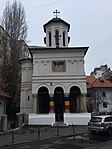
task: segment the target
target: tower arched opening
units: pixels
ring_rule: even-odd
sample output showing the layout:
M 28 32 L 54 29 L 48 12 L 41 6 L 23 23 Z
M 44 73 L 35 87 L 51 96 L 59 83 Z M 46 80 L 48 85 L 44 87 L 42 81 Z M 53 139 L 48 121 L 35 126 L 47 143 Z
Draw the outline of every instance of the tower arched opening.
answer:
M 49 32 L 49 47 L 53 46 L 52 45 L 52 43 L 51 32 Z
M 63 33 L 63 46 L 65 46 L 65 30 Z

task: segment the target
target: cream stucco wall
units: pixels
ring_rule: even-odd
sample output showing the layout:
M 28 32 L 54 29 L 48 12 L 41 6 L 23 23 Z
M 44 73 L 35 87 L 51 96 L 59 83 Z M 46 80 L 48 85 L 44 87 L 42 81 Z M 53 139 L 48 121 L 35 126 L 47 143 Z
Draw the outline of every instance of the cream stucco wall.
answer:
M 65 93 L 69 93 L 72 86 L 76 86 L 80 88 L 82 94 L 83 93 L 87 93 L 86 86 L 86 81 L 84 67 L 84 54 L 85 50 L 83 49 L 69 49 L 69 48 L 65 50 L 61 49 L 55 50 L 54 49 L 49 52 L 49 50 L 42 52 L 44 51 L 38 51 L 37 49 L 37 52 L 33 54 L 34 61 L 33 62 L 33 67 L 32 86 L 32 94 L 37 94 L 39 88 L 43 86 L 45 86 L 49 89 L 49 93 L 54 93 L 54 89 L 58 86 L 62 86 L 63 90 L 64 88 Z M 64 61 L 66 66 L 65 71 L 66 72 L 53 72 L 52 67 L 52 62 L 54 61 Z M 52 86 L 50 85 L 52 82 Z
M 86 84 L 86 80 L 84 68 L 84 56 L 87 49 L 88 48 L 78 48 L 74 47 L 76 48 L 54 49 L 47 49 L 41 50 L 37 48 L 37 50 L 31 51 L 33 56 L 33 60 L 29 59 L 27 59 L 21 60 L 22 69 L 22 73 L 21 92 L 21 100 L 20 104 L 22 113 L 31 113 L 35 111 L 36 113 L 36 107 L 35 109 L 38 90 L 41 87 L 45 87 L 49 90 L 49 94 L 54 94 L 54 91 L 56 87 L 62 87 L 64 91 L 65 95 L 70 93 L 70 88 L 74 86 L 76 86 L 80 88 L 81 94 L 85 94 L 87 93 Z M 65 71 L 63 72 L 54 72 L 52 69 L 52 62 L 54 61 L 64 61 L 65 63 Z
M 20 108 L 21 106 L 20 111 L 23 113 L 31 113 L 32 111 L 32 73 L 33 69 L 32 60 L 30 59 L 26 59 L 19 61 L 21 62 L 22 70 L 21 89 L 21 93 Z

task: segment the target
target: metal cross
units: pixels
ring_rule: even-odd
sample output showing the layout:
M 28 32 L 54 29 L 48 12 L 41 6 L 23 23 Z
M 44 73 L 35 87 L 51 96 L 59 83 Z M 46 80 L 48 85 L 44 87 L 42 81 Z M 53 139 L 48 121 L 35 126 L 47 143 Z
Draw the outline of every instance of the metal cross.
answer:
M 56 9 L 55 13 L 54 11 L 53 13 L 55 14 L 56 18 L 60 15 L 57 15 L 61 13 Z

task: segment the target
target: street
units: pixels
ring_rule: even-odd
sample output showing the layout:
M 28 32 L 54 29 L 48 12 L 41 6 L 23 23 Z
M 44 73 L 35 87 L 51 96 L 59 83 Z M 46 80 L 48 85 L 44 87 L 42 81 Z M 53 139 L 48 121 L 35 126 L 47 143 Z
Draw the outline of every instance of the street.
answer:
M 52 138 L 54 139 L 49 139 L 40 141 L 40 140 L 27 143 L 17 144 L 13 145 L 15 144 L 5 147 L 0 148 L 3 149 L 16 149 L 14 148 L 19 149 L 73 149 L 75 147 L 77 149 L 82 149 L 83 147 L 82 145 L 75 143 L 72 141 L 63 140 L 62 138 L 56 138 L 58 139 Z
M 76 148 L 74 149 L 90 148 L 97 145 L 98 147 L 98 144 L 102 144 L 103 146 L 103 143 L 108 141 L 111 140 L 112 140 L 112 137 L 108 136 L 107 134 L 101 133 L 92 134 L 84 133 L 86 134 L 76 135 L 74 140 L 74 136 L 64 137 L 60 137 L 45 139 L 37 139 L 37 141 L 34 141 L 25 143 L 15 144 L 13 143 L 12 145 L 8 146 L 1 147 L 1 149 L 16 149 L 14 148 L 19 149 L 72 149 Z M 105 146 L 104 144 L 103 148 Z M 98 148 L 100 149 L 99 146 Z M 107 147 L 107 144 L 106 145 Z

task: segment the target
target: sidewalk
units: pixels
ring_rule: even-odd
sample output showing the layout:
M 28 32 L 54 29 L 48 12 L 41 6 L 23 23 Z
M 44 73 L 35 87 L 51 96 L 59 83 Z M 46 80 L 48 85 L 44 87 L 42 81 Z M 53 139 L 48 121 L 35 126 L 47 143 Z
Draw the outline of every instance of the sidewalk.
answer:
M 67 136 L 73 136 L 73 134 L 77 135 L 78 134 L 87 132 L 88 130 L 87 126 L 59 126 L 61 127 L 53 126 L 26 126 L 24 127 L 20 130 L 14 130 L 14 132 L 10 131 L 10 133 L 2 135 L 0 135 L 0 146 L 4 146 L 13 144 L 15 143 L 15 144 L 26 142 L 34 141 L 38 139 L 43 140 L 41 139 L 46 139 L 55 137 L 64 136 L 62 137 Z

